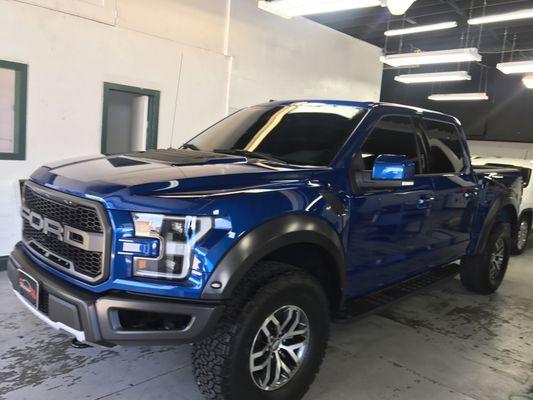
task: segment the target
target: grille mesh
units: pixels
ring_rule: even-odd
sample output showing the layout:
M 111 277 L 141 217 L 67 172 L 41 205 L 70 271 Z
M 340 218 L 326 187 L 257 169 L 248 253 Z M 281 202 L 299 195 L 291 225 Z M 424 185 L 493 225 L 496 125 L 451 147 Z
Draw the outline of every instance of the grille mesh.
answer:
M 45 234 L 32 228 L 28 222 L 24 220 L 24 236 L 27 241 L 34 240 L 51 252 L 74 263 L 74 269 L 78 272 L 93 278 L 99 275 L 102 269 L 102 253 L 86 251 L 57 240 L 57 238 Z
M 88 251 L 64 242 L 53 235 L 47 234 L 34 228 L 27 220 L 23 218 L 23 237 L 26 244 L 32 251 L 48 261 L 50 266 L 62 270 L 83 280 L 95 283 L 106 278 L 105 269 L 105 254 L 98 251 Z M 97 210 L 85 204 L 77 204 L 75 198 L 67 204 L 63 203 L 59 200 L 47 198 L 45 194 L 41 194 L 40 191 L 34 190 L 29 186 L 25 184 L 23 196 L 25 207 L 43 217 L 48 218 L 65 226 L 69 226 L 90 233 L 99 233 L 104 234 L 104 227 Z M 54 193 L 54 198 L 58 195 Z
M 71 206 L 63 204 L 44 198 L 33 191 L 30 187 L 26 186 L 24 190 L 25 206 L 39 214 L 61 223 L 87 232 L 102 233 L 103 231 L 101 223 L 95 210 L 81 205 L 75 205 Z

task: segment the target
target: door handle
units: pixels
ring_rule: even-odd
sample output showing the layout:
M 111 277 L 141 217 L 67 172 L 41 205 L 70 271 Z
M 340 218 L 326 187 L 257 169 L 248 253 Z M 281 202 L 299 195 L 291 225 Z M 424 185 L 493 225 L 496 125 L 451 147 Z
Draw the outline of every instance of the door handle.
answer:
M 422 195 L 424 196 L 420 196 L 420 197 L 417 204 L 418 208 L 422 209 L 431 207 L 432 202 L 435 201 L 435 197 L 431 195 Z

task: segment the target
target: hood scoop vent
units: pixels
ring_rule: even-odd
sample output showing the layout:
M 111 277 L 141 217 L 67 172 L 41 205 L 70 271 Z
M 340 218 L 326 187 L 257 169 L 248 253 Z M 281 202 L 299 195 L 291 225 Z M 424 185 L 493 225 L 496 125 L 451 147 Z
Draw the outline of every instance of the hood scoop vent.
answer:
M 244 163 L 248 161 L 246 157 L 242 156 L 229 155 L 207 152 L 188 150 L 164 149 L 166 150 L 151 150 L 143 152 L 132 153 L 126 155 L 129 157 L 159 162 L 168 163 L 174 166 L 201 165 Z

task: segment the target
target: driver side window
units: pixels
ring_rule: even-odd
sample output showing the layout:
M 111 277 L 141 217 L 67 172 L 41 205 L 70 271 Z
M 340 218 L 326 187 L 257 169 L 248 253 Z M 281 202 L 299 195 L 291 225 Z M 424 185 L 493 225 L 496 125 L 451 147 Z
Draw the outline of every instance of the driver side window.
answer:
M 417 173 L 422 173 L 422 165 L 419 152 L 419 139 L 411 118 L 407 116 L 385 116 L 376 125 L 362 146 L 361 155 L 364 165 L 364 170 L 368 171 L 372 170 L 375 161 L 378 156 L 383 154 L 404 155 L 410 160 L 414 162 Z

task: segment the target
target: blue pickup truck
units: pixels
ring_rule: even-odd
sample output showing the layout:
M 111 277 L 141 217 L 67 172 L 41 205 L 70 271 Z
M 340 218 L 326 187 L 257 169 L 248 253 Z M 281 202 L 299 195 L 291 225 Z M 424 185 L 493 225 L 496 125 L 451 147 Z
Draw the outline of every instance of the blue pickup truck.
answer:
M 201 391 L 208 399 L 225 400 L 296 400 L 302 398 L 318 372 L 327 345 L 329 325 L 353 301 L 459 261 L 461 281 L 468 290 L 487 295 L 498 289 L 507 270 L 512 232 L 516 232 L 517 214 L 522 192 L 522 177 L 514 169 L 472 169 L 464 133 L 458 119 L 438 113 L 394 104 L 312 100 L 269 103 L 243 109 L 207 129 L 179 149 L 152 150 L 131 154 L 104 156 L 51 163 L 36 170 L 24 185 L 22 200 L 23 235 L 8 261 L 8 273 L 16 296 L 33 314 L 53 327 L 71 334 L 79 342 L 103 345 L 193 343 L 192 368 Z

